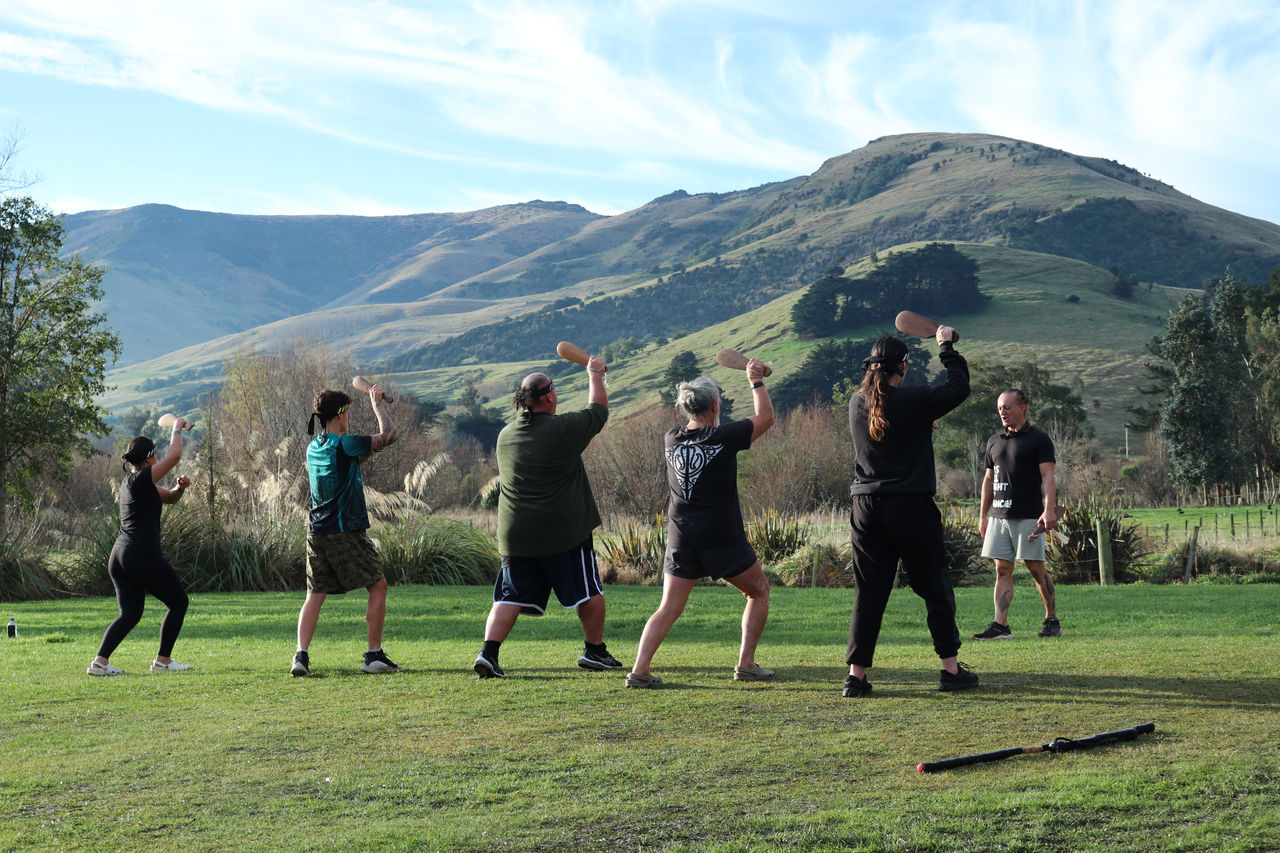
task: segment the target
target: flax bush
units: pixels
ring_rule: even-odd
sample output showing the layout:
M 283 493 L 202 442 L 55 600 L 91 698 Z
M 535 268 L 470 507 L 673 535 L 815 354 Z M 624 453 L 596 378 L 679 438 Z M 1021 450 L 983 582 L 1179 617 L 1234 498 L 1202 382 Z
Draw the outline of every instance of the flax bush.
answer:
M 796 552 L 807 544 L 813 532 L 809 525 L 797 516 L 789 513 L 780 513 L 771 508 L 758 512 L 751 510 L 745 527 L 748 540 L 754 549 L 762 564 L 772 564 Z
M 443 585 L 492 584 L 501 565 L 495 538 L 467 523 L 436 516 L 414 518 L 398 525 L 383 527 L 370 533 L 377 544 L 385 575 L 391 584 L 409 583 Z
M 628 522 L 612 537 L 602 537 L 597 548 L 597 555 L 604 568 L 602 579 L 607 583 L 652 583 L 661 576 L 666 546 L 666 533 L 665 516 L 659 512 L 652 525 Z
M 1105 533 L 1110 538 L 1115 581 L 1121 583 L 1136 580 L 1132 567 L 1149 552 L 1150 547 L 1138 524 L 1127 520 L 1116 494 L 1108 490 L 1094 491 L 1086 499 L 1067 502 L 1065 514 L 1057 522 L 1057 530 L 1069 538 L 1065 545 L 1052 535 L 1046 540 L 1048 565 L 1056 581 L 1070 583 L 1096 583 L 1099 579 L 1099 558 L 1096 521 L 1102 519 Z

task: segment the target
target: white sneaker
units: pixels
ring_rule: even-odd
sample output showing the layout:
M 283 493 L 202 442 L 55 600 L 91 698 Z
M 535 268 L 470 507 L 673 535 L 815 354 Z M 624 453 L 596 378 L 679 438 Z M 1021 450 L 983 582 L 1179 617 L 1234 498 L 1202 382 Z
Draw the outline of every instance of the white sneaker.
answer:
M 153 660 L 150 668 L 152 672 L 165 671 L 181 671 L 190 670 L 192 666 L 171 660 L 168 664 L 162 663 L 157 660 Z
M 111 676 L 124 675 L 125 672 L 108 663 L 103 665 L 95 660 L 90 665 L 85 672 L 92 676 Z

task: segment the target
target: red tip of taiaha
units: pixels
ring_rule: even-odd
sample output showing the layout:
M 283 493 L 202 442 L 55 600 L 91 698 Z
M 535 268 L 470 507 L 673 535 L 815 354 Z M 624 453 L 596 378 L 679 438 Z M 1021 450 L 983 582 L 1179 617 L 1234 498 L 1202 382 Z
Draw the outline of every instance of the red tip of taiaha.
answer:
M 919 763 L 916 768 L 918 772 L 922 773 L 926 772 L 925 763 Z

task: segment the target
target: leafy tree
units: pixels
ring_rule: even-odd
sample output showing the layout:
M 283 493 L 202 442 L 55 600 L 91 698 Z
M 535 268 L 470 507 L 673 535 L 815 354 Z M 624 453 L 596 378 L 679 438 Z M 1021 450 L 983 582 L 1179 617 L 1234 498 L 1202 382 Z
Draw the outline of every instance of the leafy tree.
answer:
M 474 439 L 487 451 L 495 448 L 498 435 L 506 424 L 502 418 L 491 413 L 484 407 L 489 399 L 480 395 L 476 385 L 476 380 L 473 378 L 468 380 L 458 399 L 458 404 L 461 411 L 452 418 L 452 426 L 455 439 L 468 437 Z
M 790 410 L 815 402 L 824 404 L 839 403 L 846 406 L 851 395 L 856 392 L 863 376 L 862 361 L 870 352 L 875 339 L 855 339 L 857 340 L 822 341 L 812 349 L 802 364 L 775 388 L 771 395 L 775 407 L 781 410 Z M 930 352 L 909 341 L 909 367 L 905 383 L 910 384 L 923 384 L 929 381 Z
M 64 233 L 60 218 L 27 196 L 0 200 L 0 502 L 14 497 L 24 509 L 31 509 L 39 478 L 64 475 L 75 457 L 93 452 L 89 437 L 107 434 L 103 411 L 94 399 L 106 390 L 105 370 L 119 356 L 120 346 L 117 336 L 106 327 L 106 318 L 91 309 L 103 296 L 100 284 L 104 270 L 84 264 L 78 257 L 59 258 Z M 0 506 L 0 541 L 7 535 L 7 506 Z
M 835 266 L 828 269 L 821 278 L 813 282 L 793 306 L 791 316 L 793 325 L 798 334 L 816 337 L 824 337 L 834 334 L 839 328 L 837 321 L 840 313 L 840 297 L 851 284 L 844 276 L 842 268 Z
M 1002 392 L 1013 387 L 1022 389 L 1030 399 L 1029 421 L 1051 433 L 1057 443 L 1091 437 L 1093 433 L 1081 395 L 1070 387 L 1059 382 L 1051 371 L 1029 360 L 1009 365 L 977 357 L 970 361 L 971 394 L 964 403 L 940 421 L 937 445 L 939 458 L 948 464 L 969 471 L 978 480 L 983 474 L 983 456 L 988 438 L 1002 428 L 996 412 L 997 399 Z
M 1257 441 L 1238 430 L 1239 414 L 1254 409 L 1244 401 L 1250 391 L 1239 380 L 1248 375 L 1242 312 L 1239 319 L 1227 316 L 1242 307 L 1242 297 L 1235 281 L 1227 281 L 1214 288 L 1207 300 L 1189 294 L 1167 320 L 1165 333 L 1160 338 L 1159 350 L 1171 372 L 1168 395 L 1161 405 L 1159 434 L 1169 446 L 1173 480 L 1179 484 L 1200 487 L 1206 499 L 1210 486 L 1238 486 L 1243 478 L 1248 451 Z M 1244 418 L 1250 428 L 1255 425 L 1252 417 Z
M 661 379 L 660 397 L 664 405 L 669 407 L 674 404 L 676 396 L 676 385 L 681 382 L 685 382 L 698 377 L 700 373 L 696 355 L 691 351 L 683 351 L 672 358 Z
M 988 299 L 978 290 L 978 264 L 949 244 L 933 243 L 915 251 L 895 253 L 860 278 L 845 278 L 840 267 L 833 267 L 811 285 L 793 307 L 792 322 L 799 335 L 826 337 L 890 319 L 900 310 L 907 309 L 925 313 L 957 314 L 980 310 Z

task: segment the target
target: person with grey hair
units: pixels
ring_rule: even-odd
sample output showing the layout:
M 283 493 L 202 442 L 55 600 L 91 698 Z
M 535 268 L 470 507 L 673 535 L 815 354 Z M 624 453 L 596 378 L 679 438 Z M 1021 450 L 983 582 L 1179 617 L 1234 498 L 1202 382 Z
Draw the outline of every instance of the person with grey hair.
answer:
M 659 688 L 663 680 L 650 672 L 652 657 L 685 607 L 693 587 L 703 578 L 722 579 L 739 589 L 746 599 L 741 627 L 741 642 L 733 679 L 739 681 L 767 681 L 775 672 L 758 664 L 754 655 L 769 612 L 769 585 L 759 561 L 746 536 L 737 492 L 737 453 L 748 449 L 774 422 L 773 407 L 762 380 L 765 365 L 751 358 L 744 371 L 752 390 L 755 415 L 725 425 L 720 424 L 721 394 L 715 382 L 706 376 L 677 385 L 677 411 L 687 418 L 686 425 L 668 430 L 665 440 L 669 495 L 663 593 L 660 604 L 643 629 L 635 665 L 626 678 L 626 688 Z

